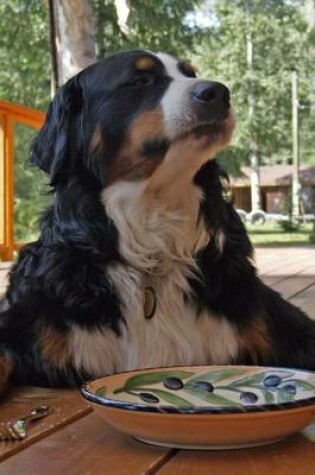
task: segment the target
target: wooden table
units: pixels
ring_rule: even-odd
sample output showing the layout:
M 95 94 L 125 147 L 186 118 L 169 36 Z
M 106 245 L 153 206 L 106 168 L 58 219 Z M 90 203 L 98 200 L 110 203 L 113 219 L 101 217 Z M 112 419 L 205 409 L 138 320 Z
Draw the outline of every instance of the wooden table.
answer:
M 81 398 L 78 391 L 66 390 L 52 390 L 37 388 L 16 388 L 0 406 L 0 420 L 7 420 L 24 415 L 32 407 L 43 404 L 50 404 L 55 410 L 54 414 L 34 424 L 27 439 L 21 442 L 0 442 L 0 475 L 131 475 L 135 474 L 186 475 L 267 475 L 315 475 L 315 423 L 307 430 L 306 435 L 298 434 L 288 440 L 266 447 L 242 450 L 205 452 L 176 450 L 151 447 L 137 442 L 106 425 Z M 315 319 L 315 247 L 295 248 L 257 249 L 257 260 L 260 273 L 264 281 L 280 292 L 287 298 L 304 309 Z

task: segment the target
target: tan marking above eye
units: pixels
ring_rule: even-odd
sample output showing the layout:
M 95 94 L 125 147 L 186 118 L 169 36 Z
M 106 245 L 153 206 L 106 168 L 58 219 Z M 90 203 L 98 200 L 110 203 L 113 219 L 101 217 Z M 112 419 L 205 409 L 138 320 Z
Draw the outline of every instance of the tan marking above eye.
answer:
M 140 70 L 149 70 L 153 68 L 154 66 L 154 60 L 151 58 L 147 56 L 145 56 L 136 60 L 135 65 L 136 68 Z
M 178 69 L 184 74 L 189 77 L 195 77 L 196 75 L 196 70 L 188 60 L 185 60 L 178 63 Z

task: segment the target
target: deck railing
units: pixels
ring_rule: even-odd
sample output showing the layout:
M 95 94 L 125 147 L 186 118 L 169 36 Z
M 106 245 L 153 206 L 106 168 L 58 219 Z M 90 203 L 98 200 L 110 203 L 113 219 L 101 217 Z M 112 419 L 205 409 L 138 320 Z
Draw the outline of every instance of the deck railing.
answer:
M 34 128 L 39 128 L 43 123 L 45 115 L 43 112 L 20 105 L 14 104 L 7 101 L 0 100 L 0 260 L 12 260 L 14 251 L 18 246 L 14 239 L 14 159 L 15 155 L 14 136 L 14 128 L 16 124 L 22 124 Z

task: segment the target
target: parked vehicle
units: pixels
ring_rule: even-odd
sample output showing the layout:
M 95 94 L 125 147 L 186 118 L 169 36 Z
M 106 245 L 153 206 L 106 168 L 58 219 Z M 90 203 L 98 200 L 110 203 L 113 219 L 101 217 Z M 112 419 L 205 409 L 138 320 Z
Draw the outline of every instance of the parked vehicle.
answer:
M 290 221 L 290 216 L 285 214 L 277 213 L 267 213 L 262 210 L 259 210 L 248 212 L 242 209 L 236 209 L 236 210 L 240 217 L 243 223 L 249 223 L 255 225 L 264 225 L 268 221 L 278 222 L 279 221 Z M 298 217 L 297 220 L 305 222 L 310 222 L 315 220 L 315 214 L 309 214 L 305 214 Z

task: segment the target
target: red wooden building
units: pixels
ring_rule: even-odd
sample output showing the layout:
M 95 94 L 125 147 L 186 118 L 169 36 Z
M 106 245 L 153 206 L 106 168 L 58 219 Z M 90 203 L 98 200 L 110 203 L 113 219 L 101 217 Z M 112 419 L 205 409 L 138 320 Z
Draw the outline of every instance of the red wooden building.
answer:
M 260 179 L 262 198 L 262 206 L 263 210 L 269 213 L 285 213 L 288 208 L 288 204 L 291 199 L 291 189 L 293 165 L 274 165 L 272 166 L 260 166 Z M 251 172 L 249 167 L 241 167 L 241 175 L 237 177 L 230 176 L 233 194 L 233 198 L 235 207 L 249 212 L 251 208 L 250 177 Z M 300 165 L 300 171 L 301 195 L 303 206 L 304 213 L 315 213 L 315 165 Z

